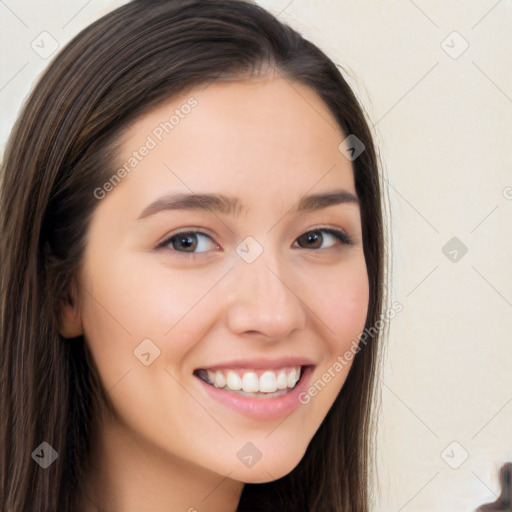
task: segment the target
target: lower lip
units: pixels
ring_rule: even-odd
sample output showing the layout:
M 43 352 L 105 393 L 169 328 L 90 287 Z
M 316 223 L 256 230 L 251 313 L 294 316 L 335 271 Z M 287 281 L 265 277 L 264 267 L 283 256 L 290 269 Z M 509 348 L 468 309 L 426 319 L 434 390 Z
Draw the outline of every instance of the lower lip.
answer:
M 307 389 L 314 367 L 308 366 L 303 368 L 301 377 L 297 385 L 286 394 L 278 397 L 252 397 L 238 394 L 234 392 L 230 392 L 207 383 L 198 377 L 195 377 L 199 382 L 210 397 L 229 408 L 254 419 L 262 421 L 280 419 L 290 414 L 297 408 L 302 405 L 299 400 L 299 395 Z

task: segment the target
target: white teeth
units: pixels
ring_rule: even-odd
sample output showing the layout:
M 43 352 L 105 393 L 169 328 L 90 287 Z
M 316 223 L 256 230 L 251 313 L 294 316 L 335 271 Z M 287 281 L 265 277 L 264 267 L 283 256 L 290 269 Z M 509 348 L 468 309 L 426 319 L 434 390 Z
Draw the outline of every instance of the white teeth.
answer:
M 242 381 L 238 374 L 232 371 L 228 371 L 226 382 L 227 386 L 228 387 L 232 390 L 240 390 L 242 387 Z
M 276 383 L 277 385 L 277 389 L 281 390 L 287 388 L 288 386 L 286 373 L 284 371 L 280 371 L 277 377 Z
M 219 371 L 215 371 L 215 376 L 213 381 L 215 386 L 219 388 L 222 388 L 226 386 L 226 381 L 225 377 L 223 373 Z
M 256 393 L 265 393 L 270 394 L 294 388 L 300 378 L 301 372 L 301 366 L 290 368 L 284 368 L 276 371 L 270 370 L 266 370 L 258 376 L 257 371 L 242 371 L 238 372 L 233 370 L 202 370 L 199 375 L 205 380 L 216 387 L 225 389 L 231 391 L 238 391 L 245 394 Z
M 261 376 L 259 380 L 259 392 L 267 392 L 269 393 L 274 392 L 278 389 L 277 388 L 276 376 L 274 372 L 270 371 L 265 371 Z
M 259 384 L 258 377 L 255 372 L 246 372 L 242 379 L 242 388 L 244 392 L 257 392 L 259 389 Z
M 295 368 L 291 370 L 287 377 L 287 383 L 290 388 L 294 386 L 298 379 L 297 374 Z

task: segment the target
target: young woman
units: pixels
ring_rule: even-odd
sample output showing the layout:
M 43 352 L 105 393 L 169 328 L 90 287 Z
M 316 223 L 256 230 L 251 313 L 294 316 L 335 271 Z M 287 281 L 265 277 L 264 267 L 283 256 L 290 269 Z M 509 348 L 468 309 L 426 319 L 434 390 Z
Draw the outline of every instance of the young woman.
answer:
M 1 511 L 118 512 L 369 511 L 371 492 L 376 388 L 385 287 L 382 191 L 374 147 L 361 107 L 335 64 L 311 43 L 254 3 L 237 0 L 134 0 L 88 26 L 59 53 L 32 92 L 13 129 L 2 166 L 0 208 L 1 306 Z

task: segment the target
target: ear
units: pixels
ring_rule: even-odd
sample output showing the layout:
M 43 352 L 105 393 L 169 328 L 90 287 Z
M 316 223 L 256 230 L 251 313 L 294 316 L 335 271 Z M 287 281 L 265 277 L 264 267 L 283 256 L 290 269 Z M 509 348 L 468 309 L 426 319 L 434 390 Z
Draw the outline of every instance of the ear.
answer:
M 73 289 L 60 299 L 60 312 L 59 333 L 65 338 L 71 339 L 79 336 L 83 334 L 83 329 L 81 315 L 79 306 L 78 295 L 75 287 L 73 285 Z

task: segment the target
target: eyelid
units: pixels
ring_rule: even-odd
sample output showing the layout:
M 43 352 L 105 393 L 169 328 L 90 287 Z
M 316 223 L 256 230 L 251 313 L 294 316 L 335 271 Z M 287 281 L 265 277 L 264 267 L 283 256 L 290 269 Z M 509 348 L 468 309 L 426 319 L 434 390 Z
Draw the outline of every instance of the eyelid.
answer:
M 180 229 L 174 232 L 172 232 L 164 236 L 160 241 L 155 244 L 154 249 L 158 249 L 163 248 L 169 244 L 171 239 L 181 234 L 195 234 L 202 235 L 209 238 L 218 246 L 219 244 L 214 240 L 214 236 L 205 231 L 204 228 L 191 226 L 184 229 Z M 177 250 L 173 252 L 178 252 Z M 188 254 L 193 254 L 192 252 Z
M 344 245 L 354 245 L 354 241 L 350 235 L 349 235 L 345 229 L 337 227 L 337 228 L 322 226 L 318 227 L 314 227 L 309 229 L 302 234 L 318 231 L 322 231 L 330 234 L 335 237 Z M 318 250 L 319 249 L 313 249 Z

